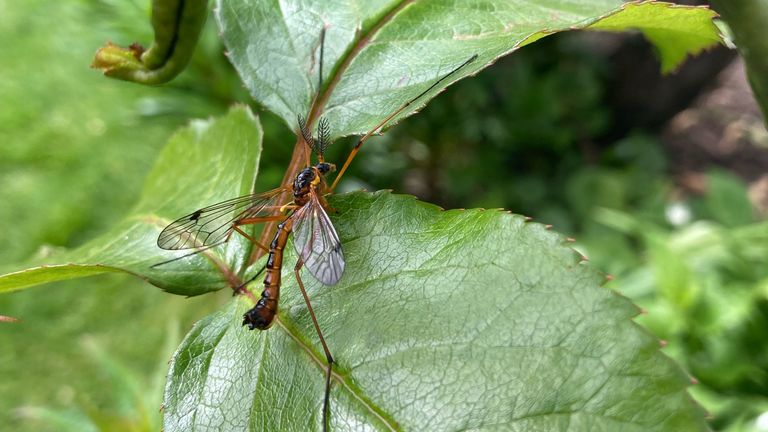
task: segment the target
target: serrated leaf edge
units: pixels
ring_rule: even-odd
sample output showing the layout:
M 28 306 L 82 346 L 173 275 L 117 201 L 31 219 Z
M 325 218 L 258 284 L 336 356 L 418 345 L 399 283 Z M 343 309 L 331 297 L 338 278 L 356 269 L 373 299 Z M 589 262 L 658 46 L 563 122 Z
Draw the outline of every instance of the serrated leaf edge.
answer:
M 484 212 L 489 211 L 501 213 L 504 217 L 522 218 L 523 229 L 536 229 L 540 230 L 558 245 L 571 251 L 572 262 L 559 260 L 568 271 L 581 271 L 587 280 L 596 280 L 600 275 L 599 271 L 587 265 L 585 260 L 581 259 L 581 254 L 570 246 L 571 241 L 565 235 L 551 230 L 552 226 L 534 222 L 529 218 L 516 214 L 504 209 L 444 209 L 436 205 L 419 200 L 416 196 L 408 194 L 395 194 L 390 190 L 381 190 L 369 194 L 377 199 L 388 197 L 410 199 L 423 208 L 441 213 L 460 212 Z M 395 420 L 390 417 L 381 408 L 361 394 L 354 384 L 348 381 L 349 375 L 332 369 L 332 378 L 346 389 L 353 398 L 357 400 L 369 411 L 392 431 L 402 430 Z M 650 340 L 654 340 L 658 342 L 655 346 L 655 352 L 663 358 L 665 362 L 670 363 L 677 369 L 689 376 L 678 363 L 661 350 L 662 346 L 659 339 L 634 320 L 642 311 L 627 297 L 615 290 L 607 288 L 598 283 L 598 287 L 609 291 L 612 296 L 622 299 L 635 309 L 635 313 L 626 317 L 633 329 L 637 331 Z M 278 326 L 305 351 L 322 372 L 325 373 L 327 365 L 319 351 L 315 351 L 314 347 L 303 338 L 301 333 L 295 331 L 291 321 L 282 319 L 283 314 L 279 312 L 274 321 Z M 686 389 L 693 384 L 693 379 L 682 389 L 685 398 L 695 406 L 704 409 L 690 394 Z M 359 191 L 339 195 L 353 195 L 369 192 Z M 525 417 L 510 419 L 516 421 Z

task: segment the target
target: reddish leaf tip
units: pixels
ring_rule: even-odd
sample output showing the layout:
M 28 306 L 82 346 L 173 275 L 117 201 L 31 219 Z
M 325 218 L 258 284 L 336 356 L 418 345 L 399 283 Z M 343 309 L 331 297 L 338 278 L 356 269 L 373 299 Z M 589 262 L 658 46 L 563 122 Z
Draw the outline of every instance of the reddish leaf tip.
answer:
M 128 46 L 129 51 L 134 55 L 134 56 L 137 60 L 141 60 L 141 55 L 147 50 L 140 44 L 141 43 L 135 42 Z

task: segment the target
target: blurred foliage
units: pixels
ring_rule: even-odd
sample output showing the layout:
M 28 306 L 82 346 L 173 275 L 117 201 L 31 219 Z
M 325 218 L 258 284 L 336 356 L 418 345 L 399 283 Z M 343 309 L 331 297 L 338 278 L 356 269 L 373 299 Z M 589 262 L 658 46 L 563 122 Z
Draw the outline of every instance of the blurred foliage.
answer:
M 0 0 L 0 198 L 0 266 L 6 269 L 21 267 L 12 264 L 46 252 L 41 246 L 68 247 L 79 245 L 109 227 L 134 204 L 143 180 L 159 150 L 171 133 L 191 117 L 204 117 L 224 112 L 241 88 L 222 56 L 214 28 L 210 25 L 193 66 L 172 87 L 148 88 L 107 80 L 88 67 L 95 48 L 107 39 L 146 40 L 151 36 L 146 2 L 102 1 L 49 2 L 40 0 L 21 2 Z M 95 354 L 83 349 L 80 340 L 90 340 L 136 373 L 139 390 L 159 401 L 162 394 L 147 386 L 152 372 L 163 368 L 173 349 L 164 345 L 169 327 L 185 332 L 196 318 L 215 308 L 223 300 L 212 297 L 190 300 L 172 297 L 129 277 L 113 276 L 60 284 L 44 293 L 37 289 L 0 297 L 1 313 L 22 319 L 17 323 L 0 325 L 0 430 L 63 430 L 53 419 L 72 412 L 100 413 L 104 417 L 124 411 L 110 390 L 109 378 L 94 367 Z M 30 421 L 33 411 L 52 421 Z M 159 408 L 156 403 L 146 409 L 155 414 Z M 157 430 L 157 414 L 152 426 L 144 430 Z M 127 426 L 108 430 L 137 430 Z M 137 418 L 124 423 L 142 422 Z
M 366 144 L 341 188 L 392 188 L 447 207 L 505 207 L 529 215 L 577 238 L 576 248 L 589 257 L 594 266 L 615 276 L 611 286 L 648 310 L 638 321 L 669 343 L 665 350 L 701 382 L 691 392 L 713 415 L 712 424 L 717 430 L 756 431 L 755 417 L 768 410 L 768 225 L 754 215 L 743 185 L 733 174 L 715 170 L 709 172 L 707 193 L 693 197 L 676 188 L 669 174 L 669 159 L 654 132 L 639 130 L 613 143 L 601 138 L 610 135 L 612 114 L 606 100 L 607 82 L 614 79 L 610 61 L 575 33 L 545 39 L 503 60 L 482 74 L 454 85 L 419 114 Z M 223 55 L 210 19 L 189 69 L 167 87 L 149 88 L 108 80 L 86 68 L 96 47 L 110 39 L 120 44 L 151 40 L 147 2 L 106 0 L 59 2 L 0 0 L 0 143 L 0 265 L 6 268 L 39 252 L 40 244 L 72 248 L 101 232 L 130 208 L 163 141 L 189 118 L 221 114 L 234 101 L 247 101 L 247 95 Z M 155 388 L 171 349 L 167 343 L 227 295 L 184 301 L 123 276 L 110 276 L 59 285 L 59 290 L 30 290 L 0 297 L 0 314 L 23 318 L 19 324 L 0 323 L 0 358 L 0 384 L 0 423 L 16 430 L 86 430 L 157 430 L 159 393 Z M 261 112 L 265 135 L 259 190 L 274 187 L 282 177 L 295 138 L 280 119 Z M 332 145 L 327 159 L 341 162 L 353 142 L 349 138 Z
M 142 29 L 148 12 L 135 3 L 83 1 L 51 4 L 38 2 L 47 13 L 33 13 L 36 2 L 17 3 L 3 0 L 0 34 L 0 98 L 4 101 L 0 116 L 0 140 L 4 157 L 0 160 L 0 183 L 5 203 L 0 208 L 0 219 L 13 222 L 13 229 L 0 230 L 0 243 L 15 246 L 0 249 L 0 261 L 7 262 L 27 257 L 40 244 L 72 246 L 102 231 L 133 202 L 156 151 L 174 129 L 188 119 L 223 112 L 230 100 L 215 99 L 217 89 L 201 88 L 197 83 L 205 79 L 216 82 L 218 71 L 193 68 L 178 84 L 164 88 L 139 88 L 126 83 L 110 82 L 88 68 L 88 61 L 99 42 L 114 36 L 115 28 L 121 28 L 126 40 L 142 39 L 152 32 L 141 33 L 127 28 Z M 221 56 L 220 51 L 208 52 L 205 43 L 200 55 Z M 212 27 L 207 39 L 216 40 Z M 56 59 L 55 67 L 48 63 L 54 55 Z M 22 32 L 31 36 L 18 38 Z
M 101 395 L 107 397 L 110 403 L 108 407 L 98 406 L 91 400 L 85 399 L 79 400 L 77 406 L 57 409 L 49 405 L 37 406 L 25 406 L 17 409 L 15 413 L 29 425 L 54 429 L 60 432 L 121 431 L 155 431 L 161 422 L 162 411 L 157 407 L 161 406 L 163 390 L 165 385 L 166 367 L 164 359 L 157 359 L 156 368 L 148 377 L 138 375 L 134 368 L 107 352 L 101 343 L 91 338 L 84 338 L 79 345 L 88 357 L 96 373 L 104 378 L 105 385 L 100 390 Z M 163 344 L 160 351 L 164 353 L 173 351 L 181 341 L 177 323 L 169 322 L 166 339 Z
M 658 200 L 642 201 L 635 206 L 621 208 L 593 207 L 592 218 L 596 223 L 595 229 L 608 229 L 607 235 L 596 237 L 593 231 L 579 235 L 586 241 L 578 243 L 600 268 L 615 267 L 617 276 L 611 286 L 633 299 L 648 312 L 637 320 L 668 343 L 667 353 L 681 362 L 701 384 L 691 390 L 713 415 L 713 426 L 718 430 L 761 430 L 750 426 L 750 422 L 768 409 L 768 348 L 765 343 L 768 313 L 768 222 L 756 222 L 749 206 L 745 189 L 736 178 L 723 172 L 713 171 L 707 176 L 709 191 L 705 196 L 694 198 L 676 197 L 670 186 L 662 183 L 655 188 L 656 194 L 667 197 L 663 208 L 659 208 Z M 606 254 L 605 246 L 613 244 L 618 252 L 611 256 Z
M 611 114 L 605 101 L 606 81 L 610 79 L 610 64 L 580 43 L 579 34 L 547 39 L 504 60 L 477 78 L 458 83 L 421 113 L 367 146 L 357 163 L 358 183 L 372 188 L 393 187 L 448 207 L 501 206 L 533 217 L 577 238 L 576 248 L 589 257 L 592 264 L 616 277 L 610 286 L 628 296 L 648 312 L 637 320 L 669 344 L 665 351 L 681 363 L 701 383 L 691 391 L 713 415 L 712 424 L 716 430 L 759 431 L 754 419 L 768 410 L 768 242 L 768 222 L 758 220 L 743 182 L 731 173 L 714 169 L 706 174 L 706 194 L 695 197 L 677 188 L 669 176 L 669 158 L 653 131 L 637 131 L 617 142 L 604 142 L 602 137 L 610 134 Z

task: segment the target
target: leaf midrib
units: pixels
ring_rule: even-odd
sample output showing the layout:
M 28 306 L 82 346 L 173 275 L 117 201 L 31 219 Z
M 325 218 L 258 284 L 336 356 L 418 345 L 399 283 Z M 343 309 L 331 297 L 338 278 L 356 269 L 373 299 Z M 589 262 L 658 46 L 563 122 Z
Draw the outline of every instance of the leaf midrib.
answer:
M 339 66 L 333 71 L 328 85 L 324 91 L 320 89 L 320 93 L 311 106 L 307 121 L 309 128 L 313 124 L 343 75 L 357 55 L 367 44 L 370 39 L 399 12 L 415 0 L 402 0 L 384 14 L 380 20 L 374 24 L 368 32 L 362 33 L 354 44 L 348 50 Z M 352 388 L 345 378 L 331 369 L 331 375 L 338 382 L 375 417 L 391 431 L 398 431 L 397 427 L 391 420 L 384 417 L 382 413 L 361 395 Z M 282 321 L 279 315 L 275 318 L 278 326 L 302 348 L 307 352 L 313 362 L 323 369 L 328 366 L 316 354 L 298 335 L 293 333 Z
M 394 422 L 386 417 L 382 414 L 383 410 L 377 408 L 360 394 L 347 382 L 345 377 L 336 372 L 331 368 L 331 377 L 338 382 L 363 406 L 392 432 L 396 432 L 400 430 Z M 286 325 L 278 314 L 275 318 L 276 324 L 307 353 L 312 361 L 318 365 L 324 373 L 327 363 L 320 359 L 316 354 L 314 350 Z
M 367 45 L 371 38 L 389 22 L 401 11 L 416 0 L 401 0 L 382 16 L 380 20 L 371 26 L 370 30 L 364 33 L 361 32 L 357 39 L 348 49 L 342 57 L 341 62 L 338 67 L 332 70 L 329 82 L 325 90 L 319 89 L 320 92 L 313 102 L 307 120 L 307 126 L 311 128 L 314 122 L 320 115 L 330 96 L 346 71 L 362 49 Z

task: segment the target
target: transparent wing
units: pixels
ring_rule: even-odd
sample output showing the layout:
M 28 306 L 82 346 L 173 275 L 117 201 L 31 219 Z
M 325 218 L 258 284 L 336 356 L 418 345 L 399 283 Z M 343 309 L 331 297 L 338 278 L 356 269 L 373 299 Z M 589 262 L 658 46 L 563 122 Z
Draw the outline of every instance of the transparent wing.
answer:
M 337 283 L 344 272 L 345 262 L 340 240 L 328 216 L 316 194 L 312 192 L 308 203 L 294 213 L 294 244 L 297 254 L 301 257 L 310 273 L 324 285 L 333 285 Z
M 198 210 L 180 218 L 168 225 L 160 234 L 157 240 L 157 244 L 161 249 L 176 250 L 195 248 L 214 245 L 223 241 L 233 232 L 233 223 L 241 219 L 271 215 L 276 208 L 278 198 L 285 188 L 278 188 L 267 192 L 248 195 L 221 202 Z

